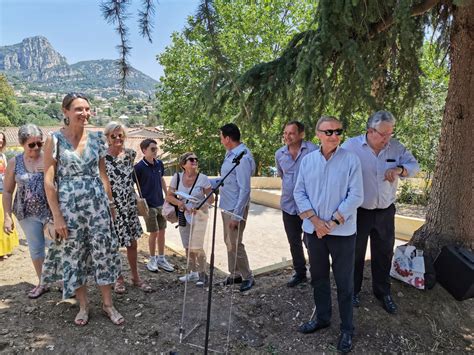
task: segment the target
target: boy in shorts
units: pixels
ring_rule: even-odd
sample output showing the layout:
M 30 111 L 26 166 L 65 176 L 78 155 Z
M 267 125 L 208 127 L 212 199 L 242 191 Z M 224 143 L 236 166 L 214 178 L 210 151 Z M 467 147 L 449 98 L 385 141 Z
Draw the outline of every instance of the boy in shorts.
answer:
M 149 213 L 145 220 L 147 231 L 149 234 L 149 244 L 150 258 L 146 267 L 150 271 L 157 272 L 159 268 L 168 272 L 174 272 L 173 266 L 169 264 L 164 255 L 165 237 L 166 221 L 162 214 L 162 207 L 164 202 L 163 191 L 166 195 L 167 188 L 163 177 L 164 171 L 164 166 L 162 161 L 156 158 L 158 149 L 156 140 L 150 139 L 145 139 L 140 143 L 140 147 L 144 155 L 143 159 L 137 163 L 134 167 L 137 179 L 141 189 L 142 197 L 145 198 L 149 207 Z M 154 255 L 158 246 L 158 256 Z

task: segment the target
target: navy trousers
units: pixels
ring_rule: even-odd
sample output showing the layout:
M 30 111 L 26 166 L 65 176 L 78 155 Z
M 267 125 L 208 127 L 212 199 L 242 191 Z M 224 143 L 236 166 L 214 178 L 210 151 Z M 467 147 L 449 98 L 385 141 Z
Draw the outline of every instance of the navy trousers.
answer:
M 331 256 L 333 274 L 337 288 L 337 296 L 341 323 L 340 328 L 341 332 L 352 334 L 354 329 L 353 324 L 353 307 L 352 300 L 353 294 L 354 260 L 356 235 L 346 236 L 341 236 L 327 235 L 321 239 L 317 238 L 315 233 L 311 234 L 305 233 L 309 255 L 311 278 L 311 283 L 313 287 L 317 318 L 322 323 L 329 323 L 332 315 L 332 309 L 330 279 L 330 263 L 329 256 Z

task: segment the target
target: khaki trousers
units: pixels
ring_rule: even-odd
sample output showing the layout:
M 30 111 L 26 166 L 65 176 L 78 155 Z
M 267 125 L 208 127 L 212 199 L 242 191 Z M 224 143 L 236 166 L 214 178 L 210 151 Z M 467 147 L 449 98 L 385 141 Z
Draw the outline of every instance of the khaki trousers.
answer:
M 222 212 L 224 239 L 227 248 L 228 258 L 228 267 L 230 275 L 234 277 L 241 276 L 244 280 L 248 279 L 252 276 L 252 272 L 250 269 L 247 255 L 244 244 L 242 243 L 244 230 L 246 225 L 246 221 L 240 221 L 238 229 L 230 229 L 229 224 L 232 218 L 231 216 Z M 243 219 L 247 219 L 248 211 L 249 207 L 247 206 L 244 211 Z

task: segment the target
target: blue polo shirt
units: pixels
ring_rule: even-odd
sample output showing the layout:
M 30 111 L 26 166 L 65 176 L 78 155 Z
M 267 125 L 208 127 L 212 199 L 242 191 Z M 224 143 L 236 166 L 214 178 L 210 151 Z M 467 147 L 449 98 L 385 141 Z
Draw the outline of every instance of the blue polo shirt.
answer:
M 164 166 L 162 161 L 155 159 L 153 164 L 151 164 L 144 158 L 134 166 L 135 171 L 141 191 L 142 195 L 146 199 L 148 206 L 153 208 L 162 207 L 164 203 L 164 200 L 162 186 L 162 179 L 164 172 Z

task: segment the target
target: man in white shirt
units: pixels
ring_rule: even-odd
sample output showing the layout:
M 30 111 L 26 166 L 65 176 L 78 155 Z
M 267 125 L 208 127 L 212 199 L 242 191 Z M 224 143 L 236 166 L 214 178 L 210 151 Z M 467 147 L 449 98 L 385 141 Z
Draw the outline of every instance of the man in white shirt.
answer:
M 303 333 L 311 333 L 330 326 L 331 313 L 330 256 L 332 261 L 332 268 L 337 287 L 337 296 L 341 323 L 340 327 L 341 333 L 337 347 L 339 351 L 346 353 L 352 349 L 353 320 L 353 307 L 352 303 L 355 242 L 356 238 L 356 215 L 363 198 L 362 176 L 360 162 L 356 155 L 338 146 L 343 131 L 341 122 L 334 117 L 324 116 L 317 121 L 316 134 L 321 143 L 320 148 L 309 154 L 302 160 L 294 192 L 294 197 L 301 217 L 309 254 L 311 281 L 314 291 L 315 310 L 310 320 L 300 326 L 299 331 Z
M 364 200 L 357 213 L 357 231 L 354 278 L 354 306 L 359 307 L 366 250 L 369 236 L 370 234 L 371 252 L 372 286 L 374 295 L 380 300 L 383 307 L 390 314 L 396 313 L 397 307 L 391 295 L 389 275 L 395 239 L 395 204 L 398 179 L 413 176 L 419 171 L 419 165 L 411 153 L 399 142 L 392 138 L 395 124 L 395 119 L 391 113 L 386 111 L 378 111 L 369 117 L 367 124 L 367 132 L 361 135 L 347 140 L 342 147 L 356 154 L 361 161 L 364 187 Z

